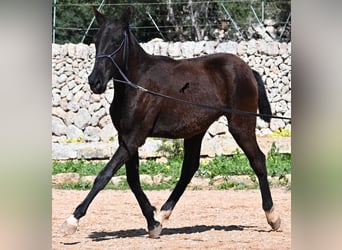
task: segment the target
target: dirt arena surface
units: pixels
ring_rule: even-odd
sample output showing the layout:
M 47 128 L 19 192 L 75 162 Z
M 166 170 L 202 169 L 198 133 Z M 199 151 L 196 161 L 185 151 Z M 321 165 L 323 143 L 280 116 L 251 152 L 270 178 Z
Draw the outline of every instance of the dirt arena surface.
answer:
M 86 215 L 80 221 L 79 227 L 75 234 L 65 237 L 59 230 L 60 226 L 89 191 L 62 190 L 52 189 L 52 249 L 135 249 L 139 250 L 148 249 L 173 249 L 177 250 L 184 249 L 275 249 L 291 249 L 291 192 L 283 188 L 272 188 L 272 193 L 276 211 L 281 215 L 282 223 L 279 232 L 271 231 L 261 206 L 261 196 L 259 190 L 228 190 L 218 191 L 214 190 L 186 191 L 175 208 L 169 220 L 164 223 L 160 239 L 149 239 L 146 229 L 146 222 L 134 196 L 129 190 L 125 191 L 105 190 L 101 191 L 90 206 Z M 171 192 L 166 190 L 164 191 L 145 191 L 151 203 L 159 209 Z

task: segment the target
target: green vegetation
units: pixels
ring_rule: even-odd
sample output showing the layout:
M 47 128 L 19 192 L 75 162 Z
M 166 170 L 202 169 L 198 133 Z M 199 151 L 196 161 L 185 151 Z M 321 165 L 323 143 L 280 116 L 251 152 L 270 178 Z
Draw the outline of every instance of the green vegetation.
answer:
M 226 189 L 228 188 L 243 189 L 247 187 L 243 182 L 229 181 L 229 176 L 244 175 L 248 175 L 255 184 L 254 187 L 257 187 L 257 181 L 254 173 L 250 166 L 247 158 L 241 151 L 237 150 L 232 156 L 217 156 L 212 159 L 202 159 L 199 169 L 195 175 L 197 177 L 209 178 L 211 183 L 216 176 L 221 176 L 227 180 L 215 187 L 218 189 Z M 175 157 L 171 157 L 164 163 L 160 163 L 153 159 L 140 162 L 140 174 L 143 174 L 152 176 L 161 175 L 164 180 L 155 185 L 143 183 L 142 184 L 144 190 L 149 190 L 172 189 L 178 180 L 181 172 L 182 158 L 179 154 Z M 52 174 L 65 173 L 77 173 L 81 176 L 97 175 L 101 169 L 105 166 L 106 162 L 102 161 L 95 161 L 78 160 L 62 162 L 57 161 L 53 162 L 52 170 Z M 280 179 L 284 179 L 283 184 L 288 185 L 285 175 L 291 173 L 291 154 L 281 154 L 273 144 L 267 158 L 267 167 L 269 176 L 276 177 Z M 58 186 L 58 188 L 73 189 L 89 189 L 92 184 L 84 182 L 80 182 L 76 184 L 65 184 Z M 122 181 L 120 184 L 116 185 L 109 183 L 106 188 L 117 189 L 129 189 L 128 185 L 126 181 Z M 125 167 L 122 167 L 115 176 L 125 175 Z M 179 149 L 181 145 L 176 142 L 174 145 Z M 174 150 L 172 146 L 168 148 Z
M 139 42 L 146 42 L 157 37 L 162 38 L 167 41 L 182 41 L 187 40 L 198 41 L 203 40 L 206 36 L 210 39 L 215 39 L 216 35 L 214 34 L 216 29 L 221 29 L 227 32 L 225 40 L 234 40 L 238 39 L 236 31 L 225 10 L 229 11 L 230 15 L 239 28 L 242 34 L 248 38 L 249 30 L 253 24 L 258 26 L 258 22 L 251 9 L 251 5 L 261 21 L 262 19 L 262 0 L 242 1 L 212 1 L 156 0 L 151 3 L 138 3 L 134 4 L 134 14 L 131 21 L 131 27 Z M 58 0 L 56 4 L 52 4 L 52 27 L 55 32 L 55 43 L 62 44 L 70 42 L 76 44 L 82 42 L 88 44 L 92 42 L 92 38 L 96 32 L 98 27 L 96 21 L 89 27 L 93 18 L 92 4 L 98 8 L 101 1 L 85 0 L 81 1 L 69 0 Z M 291 1 L 287 0 L 283 1 L 274 1 L 264 1 L 265 6 L 263 15 L 265 19 L 272 19 L 280 25 L 284 24 L 291 10 Z M 126 0 L 119 1 L 107 0 L 101 8 L 101 12 L 111 15 L 115 14 L 120 15 L 133 2 Z M 147 12 L 148 12 L 158 26 L 160 33 L 155 27 Z
M 233 155 L 229 157 L 221 155 L 222 156 L 216 156 L 213 160 L 209 161 L 203 162 L 203 166 L 199 168 L 198 172 L 199 176 L 205 177 L 212 178 L 219 175 L 225 176 L 238 175 L 250 175 L 254 173 L 250 166 L 247 158 L 241 151 L 237 150 Z

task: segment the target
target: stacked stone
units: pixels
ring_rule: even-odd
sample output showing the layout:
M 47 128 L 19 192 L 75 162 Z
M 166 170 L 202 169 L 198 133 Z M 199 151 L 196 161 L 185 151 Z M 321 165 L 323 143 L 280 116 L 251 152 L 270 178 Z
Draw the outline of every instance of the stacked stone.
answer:
M 260 73 L 265 84 L 272 111 L 275 115 L 280 116 L 291 117 L 291 43 L 281 43 L 262 40 L 251 40 L 247 42 L 239 42 L 237 49 L 237 55 L 247 62 L 251 67 Z M 291 124 L 290 120 L 272 119 L 270 125 L 258 118 L 257 126 L 262 134 L 272 133 L 272 131 L 276 131 L 281 128 L 291 130 Z
M 92 94 L 88 84 L 88 76 L 91 72 L 94 61 L 95 49 L 94 45 L 74 44 L 57 45 L 53 43 L 52 52 L 52 142 L 87 142 L 108 141 L 117 134 L 111 122 L 109 114 L 109 104 L 112 100 L 113 96 L 113 85 L 111 82 L 111 90 L 106 91 L 106 93 L 101 95 Z
M 97 142 L 101 141 L 106 142 L 116 139 L 117 133 L 114 129 L 109 116 L 109 106 L 112 100 L 114 92 L 112 82 L 110 82 L 106 92 L 100 95 L 93 94 L 90 90 L 87 79 L 92 69 L 94 62 L 95 49 L 94 45 L 74 44 L 57 45 L 53 43 L 52 48 L 52 142 Z M 252 68 L 257 70 L 265 81 L 269 99 L 274 114 L 281 116 L 291 116 L 291 44 L 274 42 L 269 42 L 262 40 L 252 40 L 238 43 L 234 42 L 225 42 L 219 43 L 215 41 L 187 42 L 178 42 L 172 43 L 164 42 L 159 39 L 155 39 L 141 45 L 149 54 L 169 56 L 176 59 L 196 57 L 209 54 L 224 52 L 236 54 L 249 64 Z M 261 134 L 271 133 L 281 128 L 291 128 L 291 122 L 286 120 L 272 119 L 271 125 L 258 118 L 257 127 L 257 132 Z M 213 138 L 217 135 L 212 129 L 206 138 Z M 217 134 L 222 138 L 222 131 Z

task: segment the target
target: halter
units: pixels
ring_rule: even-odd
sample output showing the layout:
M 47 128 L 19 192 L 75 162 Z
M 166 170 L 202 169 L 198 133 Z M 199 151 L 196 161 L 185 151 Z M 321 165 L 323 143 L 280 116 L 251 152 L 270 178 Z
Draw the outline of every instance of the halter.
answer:
M 117 69 L 122 77 L 123 77 L 127 84 L 134 88 L 138 89 L 139 87 L 135 84 L 130 81 L 124 73 L 119 66 L 115 61 L 115 58 L 118 52 L 123 48 L 123 60 L 125 63 L 125 70 L 128 71 L 128 66 L 129 46 L 129 40 L 127 32 L 125 30 L 124 35 L 124 37 L 121 43 L 117 49 L 113 52 L 110 54 L 102 54 L 98 55 L 95 57 L 96 59 L 101 58 L 109 58 L 113 64 Z M 118 79 L 113 79 L 116 80 Z

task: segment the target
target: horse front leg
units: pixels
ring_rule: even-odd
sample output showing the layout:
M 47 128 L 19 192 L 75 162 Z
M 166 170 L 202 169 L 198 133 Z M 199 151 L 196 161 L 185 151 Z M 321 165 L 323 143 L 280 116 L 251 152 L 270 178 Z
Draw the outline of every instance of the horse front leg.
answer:
M 88 208 L 90 204 L 97 194 L 104 188 L 114 175 L 124 163 L 128 161 L 129 157 L 128 152 L 124 146 L 119 146 L 119 147 L 113 156 L 104 168 L 100 172 L 97 176 L 94 182 L 93 186 L 91 190 L 83 201 L 83 202 L 78 205 L 73 214 L 69 216 L 67 220 L 63 223 L 61 227 L 61 231 L 65 234 L 73 234 L 77 229 L 79 223 L 79 219 L 85 215 Z
M 126 171 L 127 181 L 138 202 L 143 214 L 147 221 L 147 225 L 150 238 L 158 238 L 162 228 L 160 223 L 154 219 L 154 216 L 156 209 L 155 207 L 151 205 L 147 197 L 143 191 L 141 185 L 139 175 L 139 158 L 137 151 L 130 159 L 126 164 Z

